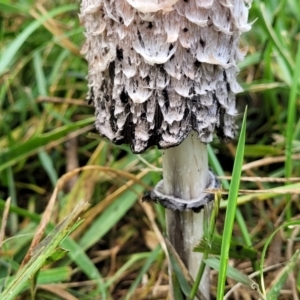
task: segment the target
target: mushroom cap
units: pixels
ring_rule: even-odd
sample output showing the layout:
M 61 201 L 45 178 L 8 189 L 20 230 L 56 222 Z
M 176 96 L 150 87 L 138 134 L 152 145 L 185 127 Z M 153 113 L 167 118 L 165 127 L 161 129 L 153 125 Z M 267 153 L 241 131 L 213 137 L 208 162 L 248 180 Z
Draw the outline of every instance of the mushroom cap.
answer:
M 233 138 L 236 130 L 234 119 L 236 114 L 235 101 L 235 94 L 242 90 L 236 80 L 237 64 L 243 57 L 243 53 L 239 50 L 238 41 L 242 32 L 249 30 L 251 26 L 247 23 L 248 15 L 248 8 L 244 0 L 83 0 L 81 4 L 81 12 L 79 16 L 85 28 L 86 41 L 82 50 L 89 64 L 88 82 L 89 90 L 87 98 L 94 103 L 96 111 L 96 127 L 101 134 L 117 144 L 128 143 L 134 153 L 140 153 L 154 145 L 160 148 L 168 148 L 180 144 L 192 130 L 196 131 L 200 140 L 205 143 L 212 142 L 214 130 L 221 139 L 227 141 Z

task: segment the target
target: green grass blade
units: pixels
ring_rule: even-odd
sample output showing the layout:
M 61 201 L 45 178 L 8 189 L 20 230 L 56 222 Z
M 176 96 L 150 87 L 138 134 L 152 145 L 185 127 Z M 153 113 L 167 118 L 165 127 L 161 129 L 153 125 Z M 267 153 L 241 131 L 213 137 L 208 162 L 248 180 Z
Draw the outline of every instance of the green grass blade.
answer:
M 41 270 L 38 275 L 37 282 L 37 284 L 46 284 L 59 283 L 64 281 L 68 281 L 71 279 L 72 273 L 72 269 L 69 267 L 64 267 L 58 267 L 50 269 Z M 8 284 L 12 282 L 15 278 L 15 276 L 10 277 L 7 281 Z M 28 281 L 22 290 L 29 289 L 30 286 Z
M 231 258 L 256 260 L 257 258 L 257 251 L 249 247 L 239 243 L 233 240 L 230 241 L 229 257 Z M 216 235 L 214 235 L 213 239 L 212 239 L 210 251 L 209 253 L 215 255 L 220 255 L 222 242 L 222 236 Z M 202 239 L 198 245 L 194 248 L 194 251 L 199 252 L 204 252 L 206 248 L 207 242 Z
M 184 300 L 186 299 L 183 294 L 181 288 L 180 284 L 175 272 L 173 270 L 172 275 L 172 283 L 174 288 L 173 289 L 174 296 L 176 300 Z
M 295 17 L 299 17 L 300 15 L 300 6 L 298 0 L 288 0 L 289 4 L 291 7 L 291 11 L 294 15 Z
M 72 263 L 73 262 L 84 272 L 86 276 L 92 280 L 95 280 L 96 284 L 101 295 L 102 299 L 107 299 L 107 292 L 104 285 L 103 280 L 103 279 L 96 266 L 95 265 L 84 251 L 80 245 L 79 245 L 73 240 L 69 238 L 64 240 L 61 245 L 65 248 L 69 250 L 68 256 L 72 259 Z
M 276 47 L 278 51 L 281 55 L 282 57 L 285 61 L 287 66 L 288 66 L 289 70 L 292 70 L 295 64 L 290 54 L 287 50 L 288 48 L 284 45 L 283 45 L 281 41 L 272 27 L 272 26 L 269 21 L 267 16 L 266 7 L 265 3 L 260 3 L 260 11 L 261 17 L 264 23 L 265 28 L 269 38 L 273 43 Z
M 29 156 L 38 152 L 39 148 L 52 142 L 64 138 L 68 134 L 75 131 L 77 129 L 87 126 L 93 122 L 94 122 L 94 116 L 86 119 L 70 124 L 63 126 L 52 131 L 44 134 L 40 134 L 25 142 L 16 142 L 10 147 L 1 152 L 0 153 L 0 172 L 9 166 L 10 166 Z
M 11 4 L 4 0 L 0 0 L 0 11 L 3 13 L 17 13 L 28 14 L 29 12 L 29 7 L 15 3 Z
M 228 266 L 226 270 L 226 275 L 230 278 L 238 282 L 239 282 L 248 287 L 253 288 L 253 286 L 257 286 L 257 290 L 258 288 L 258 284 L 256 283 L 251 279 L 240 271 L 230 266 Z M 209 267 L 214 269 L 220 272 L 221 266 L 221 261 L 218 259 L 214 257 L 206 259 L 205 258 L 205 262 Z
M 284 228 L 291 226 L 300 226 L 300 222 L 299 220 L 297 221 L 290 221 L 283 224 L 276 229 L 266 240 L 264 244 L 263 250 L 261 255 L 260 266 L 260 279 L 262 292 L 265 296 L 266 295 L 266 291 L 265 287 L 263 274 L 264 262 L 267 250 L 267 249 L 276 233 Z
M 139 185 L 134 185 L 132 188 L 126 191 L 111 204 L 93 223 L 85 233 L 80 240 L 79 244 L 85 249 L 87 249 L 96 243 L 121 219 L 134 204 L 137 200 L 139 195 L 144 191 L 143 187 Z M 143 182 L 149 184 L 151 177 L 150 173 L 144 177 Z
M 242 167 L 245 143 L 246 131 L 246 120 L 247 110 L 246 108 L 244 115 L 241 131 L 237 148 L 235 160 L 233 170 L 232 176 L 232 180 L 230 186 L 228 198 L 228 204 L 226 212 L 225 221 L 224 225 L 223 238 L 221 250 L 221 254 L 220 261 L 221 259 L 220 272 L 218 278 L 218 282 L 217 299 L 223 299 L 225 290 L 226 272 L 228 266 L 229 252 L 233 226 L 234 221 L 236 212 L 236 208 Z
M 137 261 L 148 259 L 151 254 L 152 253 L 146 252 L 148 253 L 139 253 L 131 255 L 126 261 L 124 265 L 115 272 L 113 276 L 108 279 L 105 283 L 106 287 L 108 288 L 122 276 L 122 274 L 132 266 L 136 264 Z
M 293 163 L 292 159 L 294 132 L 295 128 L 296 108 L 295 110 L 296 105 L 298 88 L 298 84 L 300 76 L 300 43 L 299 41 L 298 46 L 296 61 L 296 65 L 294 71 L 291 89 L 289 96 L 288 107 L 287 123 L 286 134 L 286 145 L 285 176 L 286 178 L 290 178 L 292 175 L 292 171 Z M 292 213 L 289 206 L 291 198 L 292 197 L 288 196 L 287 207 L 288 205 L 287 214 L 287 220 L 291 220 Z
M 46 96 L 47 96 L 47 86 L 45 74 L 43 70 L 43 64 L 40 52 L 35 52 L 33 56 L 33 62 L 35 74 L 36 81 L 39 95 Z
M 51 85 L 61 76 L 61 66 L 66 59 L 70 56 L 70 51 L 66 49 L 63 49 L 59 55 L 57 57 L 53 65 L 52 71 L 51 72 L 48 77 L 48 84 Z
M 280 294 L 282 289 L 284 286 L 289 275 L 294 269 L 298 264 L 300 259 L 300 250 L 298 249 L 293 255 L 287 265 L 281 270 L 279 274 L 276 278 L 275 282 L 271 288 L 267 293 L 266 298 L 268 300 L 274 300 L 279 299 Z
M 10 167 L 8 168 L 7 169 L 7 176 L 8 182 L 9 194 L 11 198 L 11 204 L 16 205 L 17 205 L 17 196 L 14 177 L 13 171 L 11 167 Z M 9 229 L 12 233 L 16 233 L 17 232 L 18 224 L 18 219 L 19 219 L 17 215 L 10 215 L 9 218 Z
M 42 17 L 38 20 L 34 21 L 24 29 L 22 33 L 18 35 L 16 39 L 0 54 L 1 59 L 0 62 L 0 76 L 4 73 L 12 62 L 17 52 L 24 43 L 32 33 L 40 27 L 42 23 L 46 21 L 48 19 L 65 12 L 72 11 L 77 9 L 77 4 L 69 4 L 71 5 L 58 6 L 60 7 L 54 9 L 51 11 L 46 15 Z
M 9 210 L 10 213 L 14 213 L 25 218 L 28 218 L 37 223 L 40 222 L 41 218 L 41 216 L 40 215 L 29 211 L 29 210 L 21 208 L 15 205 L 12 205 L 11 203 Z M 4 210 L 6 201 L 2 199 L 0 199 L 0 210 L 2 211 Z
M 87 207 L 86 203 L 81 202 L 81 203 L 77 205 L 73 211 L 63 222 L 56 226 L 52 232 L 32 251 L 32 255 L 30 261 L 21 269 L 19 271 L 11 282 L 0 295 L 0 299 L 12 300 L 16 298 L 16 297 L 24 287 L 29 279 L 33 277 L 40 269 L 43 265 L 47 259 L 54 252 L 56 248 L 69 233 L 69 231 L 72 227 L 80 215 Z
M 41 270 L 38 277 L 37 282 L 39 284 L 50 284 L 54 282 L 61 282 L 70 280 L 72 275 L 72 271 L 70 267 L 56 267 L 56 268 Z
M 155 263 L 158 259 L 159 254 L 160 256 L 161 251 L 161 247 L 159 246 L 157 246 L 152 252 L 149 256 L 145 262 L 144 266 L 142 267 L 134 281 L 129 289 L 125 299 L 128 300 L 132 299 L 132 295 L 138 286 L 141 281 L 144 274 L 146 273 L 153 263 Z
M 252 244 L 251 238 L 249 233 L 247 229 L 246 223 L 242 214 L 239 208 L 237 208 L 236 213 L 236 219 L 240 229 L 245 242 L 249 248 Z M 211 146 L 209 145 L 207 146 L 208 150 L 209 164 L 213 169 L 217 175 L 221 176 L 225 176 L 225 174 L 221 165 Z M 221 181 L 222 188 L 229 189 L 229 184 L 227 180 L 223 179 Z
M 54 188 L 58 179 L 58 175 L 53 164 L 53 162 L 47 152 L 41 149 L 40 149 L 38 153 L 38 156 L 40 161 L 42 165 L 49 177 L 53 187 Z

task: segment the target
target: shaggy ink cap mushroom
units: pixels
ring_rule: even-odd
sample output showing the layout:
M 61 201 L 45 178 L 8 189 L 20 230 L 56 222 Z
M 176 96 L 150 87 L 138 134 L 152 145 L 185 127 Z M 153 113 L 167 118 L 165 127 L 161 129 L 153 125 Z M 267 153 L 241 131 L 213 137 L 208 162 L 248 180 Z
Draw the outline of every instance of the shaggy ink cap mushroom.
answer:
M 81 5 L 80 19 L 85 28 L 86 41 L 82 49 L 89 66 L 88 79 L 89 92 L 87 98 L 95 107 L 96 121 L 95 125 L 100 134 L 117 144 L 128 143 L 134 153 L 141 153 L 151 146 L 156 146 L 162 150 L 179 145 L 191 132 L 195 132 L 202 143 L 212 142 L 214 131 L 224 141 L 229 141 L 235 136 L 236 128 L 234 120 L 236 115 L 235 94 L 242 90 L 236 80 L 237 64 L 245 54 L 237 47 L 241 33 L 249 30 L 251 25 L 247 23 L 250 0 L 82 0 Z
M 214 130 L 222 140 L 229 141 L 234 137 L 236 129 L 234 119 L 236 114 L 235 101 L 235 94 L 242 90 L 236 80 L 237 63 L 244 57 L 237 44 L 241 33 L 250 29 L 248 22 L 248 8 L 243 0 L 82 0 L 80 18 L 85 28 L 86 41 L 82 50 L 89 64 L 88 82 L 89 90 L 88 99 L 93 102 L 96 109 L 96 129 L 116 144 L 128 143 L 134 153 L 142 153 L 148 148 L 155 145 L 163 149 L 179 145 L 192 130 L 196 131 L 200 140 L 204 143 L 212 142 Z

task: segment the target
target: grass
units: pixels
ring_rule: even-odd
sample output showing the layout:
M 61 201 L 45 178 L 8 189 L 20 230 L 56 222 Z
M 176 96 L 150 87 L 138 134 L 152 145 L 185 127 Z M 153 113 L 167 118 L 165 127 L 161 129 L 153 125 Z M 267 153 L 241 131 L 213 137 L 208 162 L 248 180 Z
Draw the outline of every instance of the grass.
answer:
M 165 229 L 163 209 L 159 206 L 140 202 L 141 195 L 155 185 L 161 176 L 161 163 L 159 150 L 153 149 L 140 156 L 133 155 L 126 145 L 116 146 L 99 137 L 93 127 L 94 111 L 85 101 L 87 65 L 79 52 L 84 37 L 77 17 L 78 5 L 72 1 L 62 0 L 54 2 L 22 0 L 16 1 L 0 0 L 0 213 L 1 219 L 0 242 L 0 299 L 166 299 L 168 291 L 168 276 L 163 237 Z M 211 251 L 205 262 L 211 266 L 211 298 L 226 299 L 259 299 L 300 299 L 299 241 L 300 209 L 299 201 L 300 183 L 300 121 L 299 117 L 300 99 L 299 87 L 300 79 L 300 3 L 296 0 L 254 1 L 251 7 L 250 20 L 256 20 L 251 31 L 243 36 L 241 45 L 248 48 L 248 54 L 240 66 L 239 80 L 245 91 L 236 98 L 240 114 L 237 121 L 241 126 L 243 110 L 248 106 L 247 129 L 239 143 L 244 146 L 244 157 L 238 149 L 236 141 L 224 146 L 216 138 L 209 148 L 210 165 L 220 177 L 224 191 L 215 227 L 215 235 L 225 238 L 212 238 Z M 192 282 L 183 276 L 179 281 L 186 293 L 190 294 Z M 240 165 L 242 174 L 233 171 L 234 162 Z M 77 209 L 81 201 L 89 202 L 89 206 Z M 79 215 L 83 222 L 75 223 Z M 33 249 L 31 256 L 25 254 Z

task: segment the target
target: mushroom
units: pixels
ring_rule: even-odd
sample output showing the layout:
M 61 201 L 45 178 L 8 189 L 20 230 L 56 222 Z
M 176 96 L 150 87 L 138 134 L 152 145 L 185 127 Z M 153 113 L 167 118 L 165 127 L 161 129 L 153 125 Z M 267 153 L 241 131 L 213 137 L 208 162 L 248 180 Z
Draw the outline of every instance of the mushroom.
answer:
M 94 104 L 96 112 L 96 127 L 100 134 L 108 138 L 115 144 L 128 143 L 134 153 L 141 153 L 153 145 L 163 150 L 163 178 L 149 195 L 149 199 L 158 202 L 167 208 L 166 213 L 169 239 L 194 278 L 195 278 L 202 255 L 192 252 L 194 246 L 201 239 L 203 214 L 200 210 L 214 198 L 203 191 L 208 188 L 215 188 L 219 186 L 218 180 L 208 167 L 206 144 L 211 142 L 215 131 L 221 140 L 227 142 L 234 138 L 236 130 L 234 120 L 237 112 L 235 106 L 235 94 L 242 90 L 236 79 L 238 70 L 237 63 L 242 59 L 244 54 L 238 47 L 238 41 L 241 34 L 252 27 L 247 23 L 250 0 L 82 0 L 80 18 L 85 28 L 86 41 L 82 49 L 82 53 L 88 61 L 88 100 Z M 205 295 L 209 295 L 208 286 L 201 287 Z

